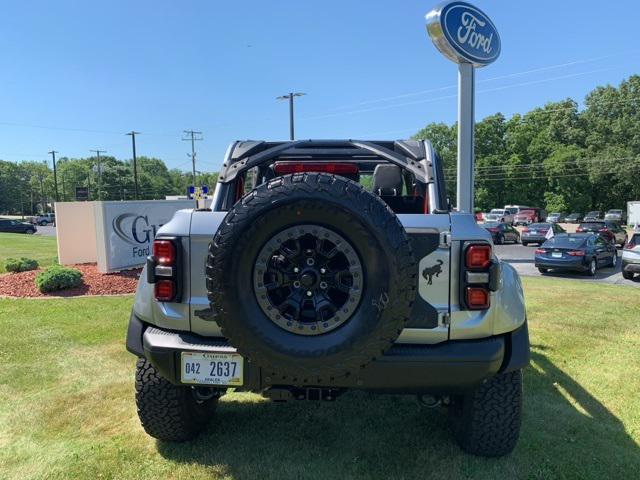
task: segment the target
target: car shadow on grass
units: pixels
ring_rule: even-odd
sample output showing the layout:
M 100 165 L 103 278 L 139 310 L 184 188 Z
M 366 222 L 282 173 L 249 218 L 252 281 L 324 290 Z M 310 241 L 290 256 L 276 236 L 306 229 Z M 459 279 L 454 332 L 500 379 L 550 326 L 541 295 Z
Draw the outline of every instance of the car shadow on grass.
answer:
M 212 472 L 221 472 L 233 479 L 308 478 L 328 479 L 365 478 L 384 479 L 437 478 L 633 478 L 640 467 L 640 448 L 627 433 L 622 422 L 578 383 L 549 360 L 539 348 L 532 354 L 532 366 L 526 369 L 523 424 L 519 444 L 511 455 L 496 460 L 468 456 L 457 447 L 448 429 L 445 409 L 421 409 L 412 397 L 375 395 L 362 392 L 352 392 L 341 397 L 334 403 L 300 403 L 276 404 L 264 401 L 243 401 L 242 395 L 235 395 L 231 401 L 221 402 L 216 416 L 207 432 L 192 442 L 181 444 L 156 442 L 161 456 L 173 461 L 210 467 Z

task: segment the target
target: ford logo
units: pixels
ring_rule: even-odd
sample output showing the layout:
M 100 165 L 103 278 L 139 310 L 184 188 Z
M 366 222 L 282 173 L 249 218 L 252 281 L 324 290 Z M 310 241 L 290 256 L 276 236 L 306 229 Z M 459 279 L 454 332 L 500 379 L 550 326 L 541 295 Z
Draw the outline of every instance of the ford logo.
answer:
M 496 28 L 487 15 L 477 8 L 465 2 L 457 1 L 441 3 L 426 15 L 427 30 L 433 42 L 443 55 L 457 63 L 470 63 L 477 67 L 488 65 L 497 59 L 501 50 L 501 41 Z

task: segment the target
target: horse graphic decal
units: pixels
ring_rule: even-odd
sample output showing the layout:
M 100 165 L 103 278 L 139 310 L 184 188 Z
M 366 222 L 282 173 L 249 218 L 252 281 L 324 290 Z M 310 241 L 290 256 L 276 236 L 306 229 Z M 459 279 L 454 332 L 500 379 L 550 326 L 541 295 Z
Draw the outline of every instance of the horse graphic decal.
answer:
M 427 280 L 427 285 L 432 285 L 434 275 L 436 278 L 442 273 L 442 269 L 443 261 L 438 259 L 436 264 L 433 265 L 424 269 L 422 273 L 423 277 Z

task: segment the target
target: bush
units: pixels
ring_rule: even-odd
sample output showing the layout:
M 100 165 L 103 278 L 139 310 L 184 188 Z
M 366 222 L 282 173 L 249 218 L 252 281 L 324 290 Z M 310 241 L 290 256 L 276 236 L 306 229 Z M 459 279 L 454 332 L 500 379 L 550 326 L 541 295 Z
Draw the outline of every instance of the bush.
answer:
M 37 261 L 29 258 L 22 257 L 21 259 L 8 258 L 5 263 L 5 267 L 6 271 L 15 273 L 33 270 L 36 270 L 39 266 Z
M 73 288 L 79 286 L 82 282 L 82 273 L 75 269 L 63 267 L 59 265 L 53 265 L 38 274 L 35 279 L 35 283 L 40 292 L 44 293 Z

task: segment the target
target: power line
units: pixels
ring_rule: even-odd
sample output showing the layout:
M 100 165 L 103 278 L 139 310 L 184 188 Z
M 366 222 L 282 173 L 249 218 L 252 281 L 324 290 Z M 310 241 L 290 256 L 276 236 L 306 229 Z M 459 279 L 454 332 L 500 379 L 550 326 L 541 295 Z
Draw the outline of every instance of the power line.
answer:
M 612 58 L 617 56 L 638 53 L 636 49 L 635 51 L 624 52 L 586 59 L 573 61 L 547 66 L 540 67 L 524 71 L 511 73 L 485 79 L 479 80 L 478 83 L 483 83 L 535 73 L 587 63 L 590 63 L 605 59 Z M 458 87 L 456 83 L 446 86 L 391 96 L 367 100 L 344 106 L 334 107 L 334 111 L 344 108 L 356 107 L 369 104 L 380 103 L 387 101 L 433 93 Z

